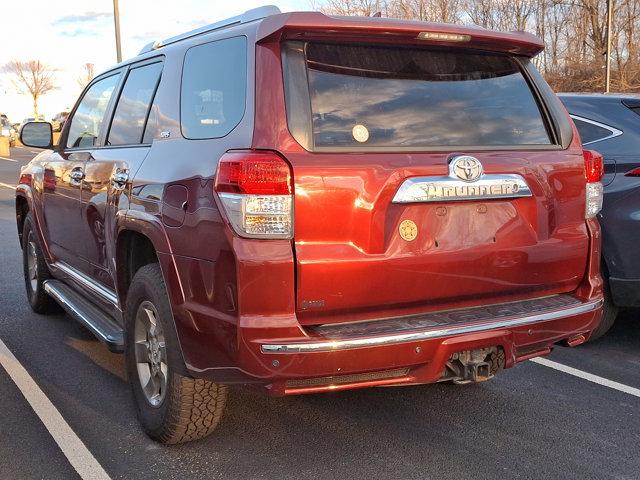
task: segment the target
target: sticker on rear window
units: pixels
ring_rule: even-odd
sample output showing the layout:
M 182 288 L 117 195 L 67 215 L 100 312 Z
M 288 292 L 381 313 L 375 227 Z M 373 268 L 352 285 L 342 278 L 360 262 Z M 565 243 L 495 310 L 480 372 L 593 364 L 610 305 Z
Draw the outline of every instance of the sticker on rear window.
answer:
M 361 143 L 362 143 L 366 142 L 369 138 L 369 131 L 364 125 L 358 124 L 354 126 L 352 130 L 352 134 L 355 140 Z

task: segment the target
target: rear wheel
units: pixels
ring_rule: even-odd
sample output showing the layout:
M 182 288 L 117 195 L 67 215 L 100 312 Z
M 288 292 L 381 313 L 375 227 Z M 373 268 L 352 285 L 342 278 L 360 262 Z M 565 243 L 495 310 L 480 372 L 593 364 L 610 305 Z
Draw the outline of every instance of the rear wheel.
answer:
M 214 431 L 220 422 L 227 398 L 227 386 L 184 375 L 178 341 L 172 322 L 172 315 L 160 267 L 155 263 L 141 267 L 134 277 L 128 295 L 126 311 L 126 365 L 137 406 L 139 420 L 148 436 L 162 443 L 179 443 L 202 438 Z
M 30 305 L 33 311 L 40 314 L 55 313 L 60 312 L 61 309 L 54 299 L 49 296 L 44 289 L 44 282 L 49 279 L 52 278 L 42 252 L 36 232 L 32 214 L 28 213 L 24 222 L 22 240 L 23 266 L 24 278 L 27 296 Z

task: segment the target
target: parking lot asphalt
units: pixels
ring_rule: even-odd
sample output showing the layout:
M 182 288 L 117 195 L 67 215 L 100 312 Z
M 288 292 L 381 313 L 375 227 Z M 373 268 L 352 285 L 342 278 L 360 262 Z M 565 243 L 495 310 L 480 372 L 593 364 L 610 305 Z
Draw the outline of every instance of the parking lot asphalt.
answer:
M 0 338 L 110 477 L 133 479 L 236 479 L 306 478 L 485 479 L 636 479 L 640 478 L 640 397 L 529 361 L 505 372 L 488 383 L 466 386 L 436 385 L 373 389 L 285 398 L 270 398 L 239 388 L 232 389 L 227 411 L 218 431 L 202 441 L 176 446 L 161 446 L 148 439 L 138 426 L 121 356 L 109 352 L 88 331 L 65 315 L 43 316 L 32 313 L 26 302 L 22 277 L 21 254 L 16 232 L 13 190 L 20 168 L 37 152 L 32 149 L 12 149 L 11 161 L 0 158 Z M 0 366 L 0 480 L 76 478 L 80 476 L 5 369 Z M 572 349 L 558 346 L 547 359 L 636 389 L 640 388 L 640 312 L 625 312 L 609 334 L 601 340 Z

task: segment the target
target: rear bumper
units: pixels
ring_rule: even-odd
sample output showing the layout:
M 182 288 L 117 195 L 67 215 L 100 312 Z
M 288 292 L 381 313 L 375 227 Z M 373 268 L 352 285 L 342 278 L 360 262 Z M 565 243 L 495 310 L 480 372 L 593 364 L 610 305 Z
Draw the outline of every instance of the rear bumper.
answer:
M 252 384 L 266 388 L 267 392 L 274 395 L 298 394 L 385 385 L 438 382 L 442 377 L 444 367 L 452 354 L 463 351 L 499 347 L 504 353 L 504 366 L 508 368 L 521 361 L 550 352 L 554 344 L 563 341 L 572 346 L 584 342 L 599 324 L 602 314 L 602 280 L 600 274 L 600 231 L 596 220 L 589 220 L 590 248 L 584 279 L 573 293 L 528 300 L 410 316 L 381 319 L 366 322 L 333 324 L 324 326 L 306 326 L 299 323 L 295 310 L 295 273 L 290 243 L 275 241 L 255 247 L 254 242 L 233 238 L 233 249 L 236 265 L 230 262 L 227 275 L 217 272 L 227 265 L 222 261 L 215 262 L 215 275 L 208 264 L 171 255 L 160 255 L 164 270 L 168 272 L 167 284 L 179 286 L 168 291 L 189 293 L 185 298 L 172 298 L 176 326 L 187 370 L 191 375 L 223 383 Z M 226 292 L 220 285 L 237 284 L 237 301 L 211 301 L 209 290 L 198 287 L 204 278 L 215 278 L 214 292 Z M 271 261 L 265 263 L 256 260 L 257 252 Z M 232 312 L 223 313 L 222 307 Z
M 252 335 L 265 332 L 245 330 L 239 358 L 243 371 L 265 386 L 271 395 L 288 395 L 388 385 L 434 383 L 441 379 L 446 363 L 453 353 L 491 347 L 499 347 L 505 352 L 505 368 L 529 358 L 549 353 L 555 343 L 562 341 L 574 346 L 585 341 L 600 322 L 603 301 L 601 297 L 583 301 L 568 295 L 558 295 L 528 302 L 535 305 L 528 314 L 512 314 L 526 302 L 519 302 L 448 312 L 439 312 L 417 318 L 388 319 L 314 330 L 305 330 L 305 337 L 269 340 Z M 453 316 L 459 320 L 444 326 L 435 324 L 433 317 L 444 316 L 448 322 Z M 386 323 L 397 328 L 401 323 L 406 326 L 392 333 L 381 331 L 381 325 Z M 493 310 L 494 318 L 473 322 L 474 316 L 485 316 Z M 424 328 L 412 328 L 421 323 L 432 325 Z M 374 323 L 377 331 L 372 334 L 371 327 Z
M 550 308 L 533 311 L 521 310 L 521 315 L 513 315 L 509 310 L 514 311 L 514 305 L 533 304 L 537 301 L 519 302 L 495 306 L 492 310 L 499 310 L 495 317 L 486 321 L 476 321 L 472 323 L 454 322 L 438 323 L 430 318 L 444 316 L 441 312 L 420 317 L 419 323 L 427 324 L 434 323 L 431 328 L 416 330 L 410 327 L 417 321 L 408 321 L 403 319 L 379 320 L 354 325 L 355 328 L 328 328 L 335 333 L 320 340 L 315 339 L 299 343 L 268 343 L 261 345 L 261 352 L 266 353 L 297 353 L 330 352 L 359 348 L 375 347 L 394 344 L 435 339 L 486 332 L 499 329 L 513 329 L 523 326 L 546 322 L 593 312 L 602 306 L 602 301 L 581 302 L 567 295 L 559 295 L 538 300 L 542 303 L 552 304 Z M 367 330 L 372 324 L 379 332 L 385 321 L 400 328 L 386 328 L 386 335 L 367 336 Z M 455 315 L 472 320 L 473 311 L 485 312 L 492 307 L 481 307 L 472 309 L 450 312 Z M 321 333 L 325 333 L 327 329 L 319 329 Z M 401 328 L 409 322 L 408 328 Z M 347 335 L 340 335 L 342 329 Z

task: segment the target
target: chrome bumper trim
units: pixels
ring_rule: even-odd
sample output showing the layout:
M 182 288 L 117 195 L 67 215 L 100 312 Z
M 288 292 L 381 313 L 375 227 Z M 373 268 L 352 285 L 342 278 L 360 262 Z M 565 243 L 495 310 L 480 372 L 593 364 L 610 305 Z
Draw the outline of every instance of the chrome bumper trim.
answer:
M 262 353 L 301 353 L 326 352 L 386 345 L 446 337 L 456 335 L 474 333 L 503 328 L 508 328 L 548 321 L 595 311 L 603 305 L 603 299 L 568 308 L 521 317 L 491 322 L 478 323 L 470 325 L 440 328 L 396 334 L 372 337 L 354 338 L 339 340 L 300 343 L 278 344 L 262 344 L 261 349 Z

